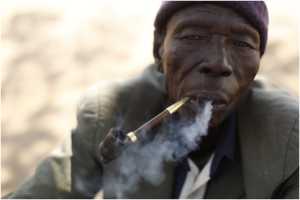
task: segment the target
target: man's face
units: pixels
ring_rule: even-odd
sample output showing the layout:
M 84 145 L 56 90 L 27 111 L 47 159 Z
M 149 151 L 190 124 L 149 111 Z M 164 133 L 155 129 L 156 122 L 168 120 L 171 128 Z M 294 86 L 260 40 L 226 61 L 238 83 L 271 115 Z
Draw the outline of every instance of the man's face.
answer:
M 171 16 L 166 26 L 166 33 L 157 52 L 161 60 L 162 66 L 159 70 L 164 73 L 166 89 L 170 99 L 173 103 L 186 96 L 190 97 L 190 101 L 183 106 L 179 111 L 180 117 L 188 121 L 193 121 L 197 112 L 203 109 L 205 101 L 212 101 L 213 107 L 212 117 L 210 121 L 210 127 L 217 126 L 232 113 L 245 96 L 259 68 L 260 58 L 260 53 L 259 49 L 260 41 L 259 33 L 250 22 L 235 11 L 231 9 L 215 5 L 207 4 L 197 4 L 186 7 Z

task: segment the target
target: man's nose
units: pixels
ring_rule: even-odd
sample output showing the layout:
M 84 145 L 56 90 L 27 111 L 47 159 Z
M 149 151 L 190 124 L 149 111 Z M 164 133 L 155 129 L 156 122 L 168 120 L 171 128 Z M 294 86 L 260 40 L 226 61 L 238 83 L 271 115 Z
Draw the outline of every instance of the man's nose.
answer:
M 206 58 L 203 61 L 198 68 L 198 70 L 201 74 L 205 74 L 214 77 L 228 77 L 232 74 L 233 70 L 228 61 L 228 54 L 225 47 L 224 46 L 219 44 L 220 45 L 216 45 L 213 47 L 209 48 Z

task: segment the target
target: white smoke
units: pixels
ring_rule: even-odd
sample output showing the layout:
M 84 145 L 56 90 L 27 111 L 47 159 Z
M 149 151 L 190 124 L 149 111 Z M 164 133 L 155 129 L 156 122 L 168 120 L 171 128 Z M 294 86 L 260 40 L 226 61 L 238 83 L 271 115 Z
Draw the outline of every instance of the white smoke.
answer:
M 131 146 L 116 160 L 119 174 L 111 177 L 118 180 L 112 185 L 117 193 L 117 198 L 126 198 L 125 192 L 133 192 L 138 188 L 138 184 L 143 178 L 154 185 L 159 185 L 164 181 L 165 177 L 163 170 L 164 162 L 178 162 L 190 152 L 197 149 L 201 141 L 201 137 L 207 135 L 207 132 L 212 113 L 212 102 L 205 102 L 205 106 L 202 112 L 197 115 L 193 124 L 186 124 L 179 120 L 171 120 L 168 131 L 171 137 L 159 133 L 155 135 L 154 139 L 145 142 L 146 139 Z

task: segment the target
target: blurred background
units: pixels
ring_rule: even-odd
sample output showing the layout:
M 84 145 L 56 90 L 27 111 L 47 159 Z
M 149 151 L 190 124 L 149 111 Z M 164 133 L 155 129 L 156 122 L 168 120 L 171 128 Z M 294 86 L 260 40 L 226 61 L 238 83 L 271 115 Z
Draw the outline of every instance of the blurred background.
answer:
M 1 7 L 1 170 L 1 197 L 14 189 L 27 177 L 34 172 L 36 165 L 53 149 L 59 146 L 70 133 L 71 129 L 76 128 L 76 105 L 81 95 L 89 86 L 103 80 L 138 75 L 145 67 L 153 62 L 152 54 L 153 26 L 155 16 L 161 1 L 57 1 L 1 0 Z M 267 76 L 299 98 L 299 1 L 266 1 L 269 11 L 269 38 L 266 52 L 262 59 L 259 73 Z

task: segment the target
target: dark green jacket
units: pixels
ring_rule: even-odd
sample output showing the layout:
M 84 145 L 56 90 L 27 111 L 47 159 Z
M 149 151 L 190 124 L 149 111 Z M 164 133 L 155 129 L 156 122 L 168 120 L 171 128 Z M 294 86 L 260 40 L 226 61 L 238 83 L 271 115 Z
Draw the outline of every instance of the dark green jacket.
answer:
M 109 174 L 119 175 L 115 161 L 103 166 L 100 161 L 100 155 L 98 149 L 99 144 L 111 128 L 117 125 L 116 116 L 122 116 L 124 120 L 121 129 L 125 132 L 129 132 L 135 129 L 162 111 L 168 102 L 168 97 L 165 90 L 163 74 L 158 73 L 153 65 L 145 70 L 141 76 L 134 78 L 103 82 L 90 88 L 85 94 L 78 105 L 78 128 L 74 130 L 61 148 L 55 150 L 39 164 L 34 175 L 25 180 L 17 189 L 2 198 L 92 198 L 102 188 L 104 192 L 104 198 L 116 198 L 112 185 L 119 182 L 110 179 Z M 217 180 L 211 180 L 206 191 L 205 198 L 299 198 L 299 141 L 298 137 L 299 127 L 299 107 L 298 100 L 287 92 L 262 78 L 257 78 L 253 83 L 247 95 L 241 104 L 237 107 L 238 145 L 233 168 Z M 172 164 L 166 162 L 164 168 L 166 177 L 162 184 L 155 186 L 144 180 L 140 181 L 136 187 L 136 191 L 126 194 L 130 198 L 171 198 L 174 178 L 174 169 Z M 166 126 L 165 122 L 159 126 Z

